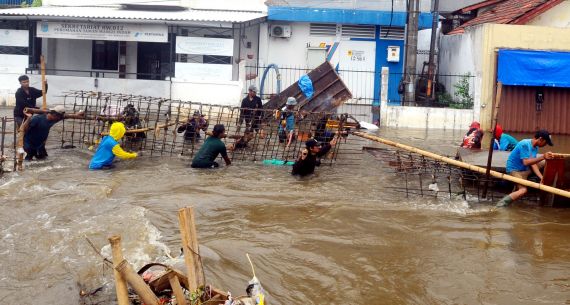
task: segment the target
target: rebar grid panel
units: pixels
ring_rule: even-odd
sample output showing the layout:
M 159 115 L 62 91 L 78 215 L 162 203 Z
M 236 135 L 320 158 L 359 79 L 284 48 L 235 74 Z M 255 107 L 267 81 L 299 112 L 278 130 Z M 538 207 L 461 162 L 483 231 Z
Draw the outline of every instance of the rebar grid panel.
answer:
M 334 134 L 338 134 L 339 139 L 328 158 L 323 159 L 323 164 L 332 164 L 337 161 L 350 163 L 359 159 L 353 156 L 361 154 L 362 150 L 357 150 L 346 144 L 354 140 L 349 138 L 346 129 L 348 116 L 320 112 L 314 113 L 293 111 L 295 118 L 295 137 L 290 145 L 286 146 L 287 140 L 280 137 L 279 132 L 282 121 L 279 115 L 283 110 L 257 109 L 244 109 L 232 106 L 205 104 L 151 97 L 111 93 L 98 93 L 83 91 L 71 91 L 62 95 L 67 112 L 85 112 L 85 119 L 65 120 L 61 125 L 61 146 L 94 149 L 104 135 L 108 134 L 110 126 L 114 121 L 122 121 L 127 126 L 127 133 L 121 144 L 125 150 L 144 151 L 147 156 L 178 156 L 190 158 L 198 151 L 205 137 L 203 129 L 197 132 L 200 136 L 186 138 L 180 129 L 193 118 L 194 112 L 198 111 L 207 123 L 206 132 L 211 132 L 215 124 L 224 124 L 227 136 L 224 140 L 229 149 L 228 153 L 233 161 L 256 161 L 270 159 L 292 161 L 297 158 L 307 139 L 321 136 L 322 141 L 331 141 Z M 324 128 L 323 121 L 336 123 Z M 246 142 L 245 148 L 236 144 Z
M 483 200 L 481 192 L 483 184 L 486 182 L 484 175 L 468 170 L 456 167 L 441 161 L 430 159 L 418 154 L 402 150 L 394 149 L 371 147 L 364 147 L 375 159 L 380 161 L 392 170 L 389 172 L 403 179 L 400 186 L 389 187 L 390 190 L 405 193 L 407 197 L 411 195 L 420 196 L 446 197 L 451 198 L 461 196 L 465 199 L 469 196 L 476 197 L 478 201 Z M 493 186 L 489 191 L 486 199 L 490 199 L 493 202 L 498 199 L 507 194 L 513 189 L 513 184 L 503 180 L 492 177 L 488 180 L 489 185 Z M 525 196 L 525 200 L 538 201 L 538 193 Z
M 0 117 L 0 176 L 5 172 L 11 171 L 15 171 L 16 163 L 16 146 L 15 148 L 17 133 L 17 127 L 15 122 L 13 118 L 9 117 Z

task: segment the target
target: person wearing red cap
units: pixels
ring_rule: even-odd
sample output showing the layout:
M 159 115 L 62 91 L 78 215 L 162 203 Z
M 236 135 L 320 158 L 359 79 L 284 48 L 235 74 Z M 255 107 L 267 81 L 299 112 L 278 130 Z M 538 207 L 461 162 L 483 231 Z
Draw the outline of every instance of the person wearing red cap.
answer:
M 468 148 L 481 149 L 481 144 L 484 133 L 483 132 L 480 128 L 480 124 L 475 121 L 471 123 L 469 131 L 464 135 L 463 141 L 460 147 Z
M 508 151 L 512 151 L 518 143 L 518 142 L 515 138 L 508 134 L 504 133 L 501 125 L 497 124 L 496 126 L 495 133 L 494 150 Z

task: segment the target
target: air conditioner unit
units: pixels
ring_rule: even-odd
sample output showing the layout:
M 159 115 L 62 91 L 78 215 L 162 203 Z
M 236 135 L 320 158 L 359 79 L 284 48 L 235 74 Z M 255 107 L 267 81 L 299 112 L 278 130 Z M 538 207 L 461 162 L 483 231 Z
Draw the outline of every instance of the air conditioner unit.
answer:
M 270 30 L 270 36 L 274 37 L 283 38 L 287 38 L 291 37 L 291 26 L 289 25 L 271 25 Z

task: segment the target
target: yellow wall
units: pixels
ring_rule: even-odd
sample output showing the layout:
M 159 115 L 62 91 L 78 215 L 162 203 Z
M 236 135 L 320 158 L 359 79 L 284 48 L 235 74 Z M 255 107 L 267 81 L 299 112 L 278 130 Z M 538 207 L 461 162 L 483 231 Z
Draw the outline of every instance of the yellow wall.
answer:
M 570 1 L 566 0 L 551 9 L 541 14 L 529 22 L 525 23 L 528 25 L 546 26 L 557 27 L 565 28 L 570 27 Z
M 501 48 L 514 49 L 547 50 L 570 51 L 570 28 L 560 28 L 540 26 L 518 25 L 490 24 L 485 24 L 483 30 L 483 41 L 482 56 L 481 60 L 482 68 L 481 105 L 486 105 L 481 110 L 480 120 L 483 130 L 489 130 L 492 122 L 492 101 L 494 88 L 495 74 L 495 51 Z

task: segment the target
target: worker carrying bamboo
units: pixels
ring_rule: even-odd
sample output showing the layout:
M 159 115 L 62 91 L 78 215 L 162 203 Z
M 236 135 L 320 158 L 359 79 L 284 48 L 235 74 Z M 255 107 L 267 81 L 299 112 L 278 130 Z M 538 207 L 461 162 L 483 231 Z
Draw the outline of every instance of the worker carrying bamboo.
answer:
M 314 173 L 315 167 L 321 165 L 321 158 L 325 156 L 331 149 L 336 143 L 338 136 L 335 136 L 330 143 L 319 143 L 316 139 L 311 139 L 307 140 L 305 144 L 306 148 L 302 150 L 300 155 L 297 161 L 293 164 L 292 175 L 297 175 L 302 177 Z
M 195 141 L 201 138 L 200 131 L 201 130 L 205 132 L 208 126 L 208 122 L 205 118 L 200 112 L 201 111 L 196 110 L 193 114 L 192 118 L 189 118 L 187 122 L 178 127 L 177 132 L 179 133 L 184 132 L 184 139 L 188 141 Z
M 477 149 L 481 149 L 481 145 L 482 139 L 484 134 L 480 127 L 480 123 L 476 121 L 473 121 L 470 126 L 468 131 L 463 138 L 463 140 L 460 146 L 460 147 Z
M 28 117 L 22 124 L 21 129 L 24 133 L 23 144 L 23 148 L 26 153 L 25 160 L 30 161 L 35 157 L 39 160 L 44 159 L 48 156 L 45 146 L 51 127 L 60 121 L 64 119 L 65 109 L 63 106 L 57 106 L 49 110 L 48 114 L 42 114 L 34 116 L 32 113 L 26 112 L 22 112 Z
M 553 146 L 553 144 L 549 132 L 546 130 L 540 130 L 535 133 L 534 138 L 521 140 L 515 147 L 508 157 L 506 168 L 507 173 L 515 177 L 522 179 L 527 179 L 532 172 L 542 180 L 543 177 L 540 168 L 544 167 L 545 160 L 552 159 L 553 155 L 550 151 L 537 157 L 538 149 L 547 145 Z M 497 203 L 496 207 L 504 207 L 517 200 L 526 194 L 528 190 L 525 186 L 517 184 L 516 186 L 517 190 L 504 197 Z
M 518 142 L 515 138 L 510 135 L 503 132 L 503 129 L 501 125 L 497 124 L 495 128 L 495 138 L 493 146 L 494 151 L 495 150 L 508 151 L 512 151 L 518 143 Z
M 263 107 L 261 98 L 256 95 L 257 91 L 257 87 L 254 85 L 250 85 L 248 89 L 248 93 L 246 97 L 242 100 L 240 114 L 238 124 L 238 133 L 240 127 L 243 122 L 245 122 L 247 128 L 251 128 L 256 131 L 258 131 L 260 126 L 262 111 L 260 111 Z
M 115 156 L 124 159 L 132 159 L 137 157 L 137 153 L 124 151 L 121 147 L 118 141 L 122 139 L 126 131 L 125 125 L 119 121 L 112 124 L 108 135 L 103 138 L 89 164 L 89 169 L 94 170 L 108 168 L 112 168 L 112 164 Z
M 207 138 L 204 142 L 199 150 L 194 157 L 192 161 L 191 168 L 216 168 L 220 165 L 215 161 L 218 155 L 221 155 L 227 165 L 231 165 L 231 161 L 228 156 L 226 147 L 221 140 L 221 138 L 225 137 L 225 126 L 222 124 L 216 124 L 212 131 L 212 135 Z
M 15 122 L 19 128 L 25 117 L 24 108 L 36 108 L 36 99 L 43 96 L 44 92 L 43 91 L 30 86 L 29 76 L 25 75 L 21 75 L 18 79 L 21 86 L 15 93 L 15 99 L 16 103 L 15 107 L 13 111 Z M 46 94 L 48 89 L 47 80 L 45 83 Z

